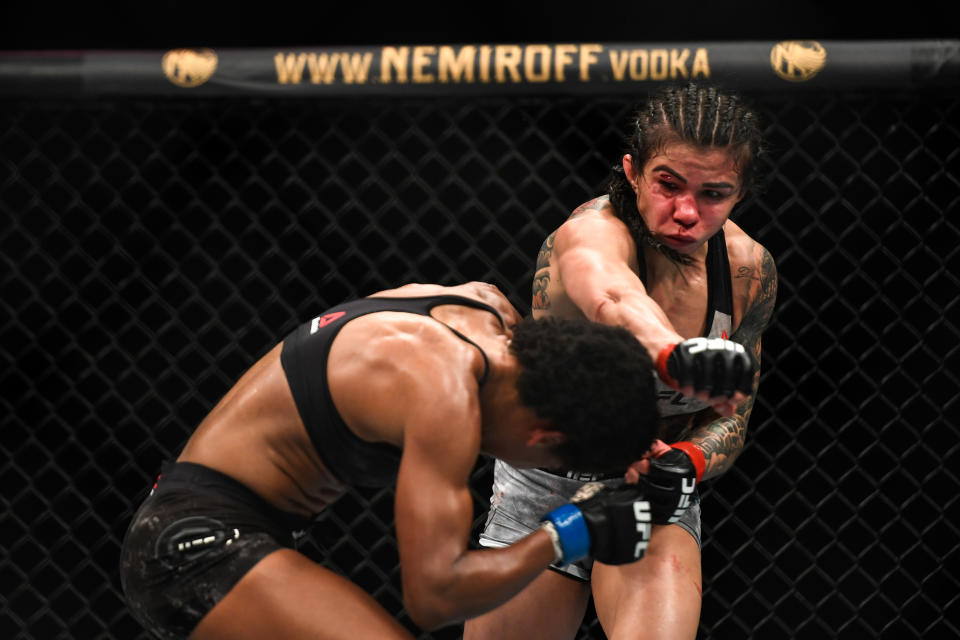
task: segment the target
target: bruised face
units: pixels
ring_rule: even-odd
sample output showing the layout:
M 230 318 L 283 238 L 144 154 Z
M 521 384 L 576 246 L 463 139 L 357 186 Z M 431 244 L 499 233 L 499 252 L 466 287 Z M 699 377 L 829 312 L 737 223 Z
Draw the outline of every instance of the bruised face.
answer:
M 669 144 L 646 162 L 640 171 L 635 170 L 630 154 L 623 156 L 624 171 L 636 194 L 638 209 L 654 239 L 684 255 L 693 254 L 705 244 L 708 239 L 717 233 L 729 217 L 735 205 L 743 197 L 741 180 L 733 153 L 727 148 L 704 148 L 682 142 Z

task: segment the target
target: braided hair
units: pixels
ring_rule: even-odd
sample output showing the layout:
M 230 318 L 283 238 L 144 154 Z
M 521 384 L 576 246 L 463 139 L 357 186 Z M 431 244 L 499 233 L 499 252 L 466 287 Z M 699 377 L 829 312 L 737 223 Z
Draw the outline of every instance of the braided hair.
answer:
M 669 144 L 679 142 L 693 144 L 700 147 L 729 149 L 741 177 L 741 193 L 756 192 L 760 180 L 759 161 L 766 152 L 758 116 L 737 94 L 706 85 L 691 83 L 685 86 L 669 86 L 652 95 L 635 113 L 626 151 L 632 158 L 634 169 L 639 173 L 647 161 L 659 153 Z M 655 241 L 636 207 L 636 196 L 621 164 L 613 167 L 607 186 L 607 193 L 616 214 L 629 228 L 639 250 L 643 243 L 648 243 L 679 264 L 689 264 L 693 259 Z

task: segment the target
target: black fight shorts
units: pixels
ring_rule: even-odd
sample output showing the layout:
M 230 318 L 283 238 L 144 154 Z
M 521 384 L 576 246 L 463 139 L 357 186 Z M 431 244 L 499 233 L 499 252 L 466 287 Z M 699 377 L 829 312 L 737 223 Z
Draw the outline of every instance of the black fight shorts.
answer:
M 190 463 L 165 463 L 152 491 L 135 515 L 127 531 L 121 551 L 120 574 L 122 586 L 129 610 L 137 621 L 159 639 L 186 638 L 201 620 L 256 563 L 277 549 L 295 547 L 295 535 L 309 524 L 307 520 L 278 509 L 232 478 L 204 466 Z

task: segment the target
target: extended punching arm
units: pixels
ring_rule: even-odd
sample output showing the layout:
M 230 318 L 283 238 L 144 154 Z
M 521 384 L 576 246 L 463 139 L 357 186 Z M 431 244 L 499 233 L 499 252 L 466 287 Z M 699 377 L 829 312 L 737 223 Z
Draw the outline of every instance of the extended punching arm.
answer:
M 697 337 L 667 346 L 661 351 L 657 360 L 657 372 L 664 382 L 675 389 L 692 388 L 694 393 L 705 392 L 712 397 L 724 396 L 731 397 L 738 391 L 748 394 L 752 392 L 754 375 L 758 367 L 757 363 L 741 344 L 726 339 Z

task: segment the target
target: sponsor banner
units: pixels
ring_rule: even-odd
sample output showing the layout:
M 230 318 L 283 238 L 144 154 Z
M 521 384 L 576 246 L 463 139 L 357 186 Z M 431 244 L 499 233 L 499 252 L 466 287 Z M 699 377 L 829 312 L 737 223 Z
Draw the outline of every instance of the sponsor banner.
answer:
M 622 43 L 486 44 L 440 45 L 389 45 L 364 47 L 249 49 L 182 48 L 165 51 L 12 52 L 0 54 L 0 95 L 58 93 L 105 94 L 314 96 L 504 94 L 613 94 L 638 92 L 662 83 L 705 80 L 744 90 L 899 88 L 960 85 L 960 40 L 854 41 L 797 40 L 776 42 L 631 44 Z

